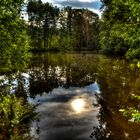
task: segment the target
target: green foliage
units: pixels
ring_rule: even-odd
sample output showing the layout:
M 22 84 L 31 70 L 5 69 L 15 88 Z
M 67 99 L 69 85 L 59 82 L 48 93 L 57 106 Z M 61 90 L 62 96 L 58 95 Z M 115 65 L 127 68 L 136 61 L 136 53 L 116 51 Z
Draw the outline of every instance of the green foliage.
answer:
M 139 123 L 140 121 L 140 111 L 134 107 L 130 107 L 127 109 L 121 109 L 119 110 L 123 115 L 124 116 L 128 118 L 128 121 L 133 122 Z M 140 96 L 139 95 L 131 94 L 132 96 L 132 100 L 133 98 L 136 102 L 136 99 L 139 103 L 140 99 Z
M 26 66 L 26 62 L 28 58 L 29 54 L 28 55 L 29 43 L 29 39 L 26 32 L 27 26 L 20 18 L 20 10 L 23 0 L 19 0 L 15 1 L 13 0 L 10 0 L 6 1 L 1 1 L 0 4 L 1 5 L 0 8 L 0 69 L 1 71 L 6 70 L 8 71 L 17 69 L 22 68 Z
M 61 37 L 60 44 L 59 44 L 61 52 L 62 51 L 68 51 L 73 50 L 73 46 L 75 45 L 76 39 L 72 36 L 68 36 L 64 37 Z
M 131 0 L 124 0 L 126 1 L 121 0 L 115 1 L 117 0 L 108 1 L 102 0 L 104 9 L 104 11 L 101 23 L 100 30 L 101 30 L 100 37 L 100 43 L 102 50 L 108 53 L 116 54 L 120 54 L 125 55 L 127 59 L 133 58 L 135 57 L 139 57 L 140 52 L 140 48 L 139 43 L 140 43 L 140 39 L 139 34 L 140 36 L 140 31 L 139 27 L 140 23 L 139 15 L 140 11 L 139 2 L 135 0 L 129 1 Z
M 57 35 L 56 35 L 52 36 L 52 37 L 47 40 L 49 40 L 49 44 L 48 49 L 51 50 L 58 51 L 59 49 L 59 45 L 60 37 Z
M 137 62 L 137 67 L 140 68 L 140 61 Z
M 140 112 L 134 108 L 131 108 L 127 109 L 122 109 L 118 110 L 124 115 L 122 116 L 128 117 L 129 120 L 128 121 L 130 122 L 134 122 L 139 123 L 140 121 Z
M 44 3 L 43 4 L 41 0 L 33 0 L 28 3 L 28 7 L 29 23 L 29 33 L 31 37 L 32 41 L 31 45 L 33 46 L 32 49 L 41 50 L 64 50 L 81 50 L 82 47 L 87 48 L 85 49 L 92 48 L 97 48 L 98 46 L 98 36 L 99 32 L 98 27 L 98 15 L 87 9 L 75 9 L 71 7 L 65 7 L 60 10 L 59 8 L 53 6 L 52 4 L 48 3 Z
M 10 95 L 3 93 L 1 93 L 0 98 L 0 126 L 1 134 L 10 135 L 14 133 L 20 133 L 20 130 L 17 130 L 24 121 L 30 118 L 33 114 L 33 107 L 32 105 L 27 103 L 23 103 L 23 99 L 21 98 L 18 99 L 15 95 Z
M 21 7 L 24 1 L 22 0 L 3 0 L 1 1 L 0 2 L 0 73 L 4 73 L 14 71 L 23 70 L 26 66 L 30 56 L 28 52 L 29 48 L 29 38 L 27 34 L 27 25 L 24 21 L 20 19 L 20 15 Z M 1 87 L 2 85 L 0 87 L 0 139 L 17 139 L 9 136 L 12 135 L 18 135 L 19 132 L 20 134 L 20 127 L 21 123 L 31 116 L 33 112 L 33 108 L 31 104 L 25 103 L 23 104 L 22 100 L 18 98 L 14 95 L 9 95 L 9 92 L 6 90 L 2 91 Z M 4 87 L 9 88 L 10 88 L 10 85 L 4 85 Z M 4 136 L 5 138 L 2 137 Z
M 57 18 L 58 20 L 59 9 L 56 7 L 52 6 L 52 4 L 48 3 L 42 3 L 42 1 L 38 0 L 37 1 L 33 0 L 28 3 L 27 11 L 29 16 L 29 34 L 31 37 L 32 41 L 31 43 L 34 48 L 37 49 L 42 50 L 40 49 L 45 49 L 47 50 L 51 44 L 49 44 L 50 40 L 54 34 L 55 36 L 57 32 L 56 28 Z M 42 43 L 43 41 L 43 45 Z

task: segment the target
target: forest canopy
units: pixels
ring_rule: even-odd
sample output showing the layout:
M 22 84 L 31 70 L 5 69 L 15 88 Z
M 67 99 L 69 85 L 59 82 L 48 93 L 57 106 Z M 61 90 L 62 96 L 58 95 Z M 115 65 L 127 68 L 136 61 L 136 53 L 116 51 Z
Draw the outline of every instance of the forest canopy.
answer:
M 82 48 L 89 49 L 96 49 L 98 46 L 98 34 L 99 32 L 98 27 L 98 23 L 99 19 L 98 15 L 91 11 L 87 9 L 76 9 L 69 6 L 65 7 L 61 9 L 49 3 L 42 3 L 41 0 L 37 0 L 39 1 L 30 1 L 28 4 L 27 13 L 28 11 L 29 21 L 29 31 L 30 37 L 31 35 L 33 49 L 42 50 L 40 49 L 47 50 L 79 50 L 79 52 Z

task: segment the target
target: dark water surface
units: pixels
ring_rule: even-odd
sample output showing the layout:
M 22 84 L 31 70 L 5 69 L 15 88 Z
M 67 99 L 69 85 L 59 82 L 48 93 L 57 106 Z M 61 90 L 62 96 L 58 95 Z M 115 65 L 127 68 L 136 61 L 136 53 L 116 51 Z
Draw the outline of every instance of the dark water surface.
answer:
M 23 93 L 27 96 L 27 100 L 32 103 L 37 105 L 35 110 L 38 114 L 38 118 L 29 124 L 30 128 L 30 135 L 33 139 L 46 140 L 107 140 L 105 139 L 114 140 L 140 140 L 140 125 L 137 123 L 131 123 L 118 111 L 122 108 L 134 107 L 137 108 L 140 106 L 140 103 L 132 98 L 132 94 L 140 95 L 140 71 L 136 68 L 126 62 L 125 60 L 116 58 L 110 58 L 102 55 L 88 54 L 47 54 L 35 54 L 28 69 L 23 73 L 18 74 L 19 78 L 17 80 L 17 77 L 12 81 L 15 85 L 11 91 L 17 90 Z

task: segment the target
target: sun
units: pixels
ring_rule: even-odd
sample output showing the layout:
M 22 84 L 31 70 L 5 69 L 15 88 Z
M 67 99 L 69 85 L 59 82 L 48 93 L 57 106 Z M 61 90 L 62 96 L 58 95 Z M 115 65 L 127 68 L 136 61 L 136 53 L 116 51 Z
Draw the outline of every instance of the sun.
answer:
M 83 99 L 74 99 L 71 103 L 71 105 L 73 109 L 76 113 L 81 113 L 83 110 L 84 112 L 85 102 Z

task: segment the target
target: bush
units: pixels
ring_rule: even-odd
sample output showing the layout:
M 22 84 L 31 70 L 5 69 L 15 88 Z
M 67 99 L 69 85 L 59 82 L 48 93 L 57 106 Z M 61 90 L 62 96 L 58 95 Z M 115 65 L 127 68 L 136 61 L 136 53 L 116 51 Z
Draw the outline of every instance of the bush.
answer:
M 23 103 L 23 99 L 21 98 L 18 99 L 15 95 L 10 95 L 1 93 L 0 98 L 0 129 L 1 135 L 8 136 L 15 134 L 17 135 L 21 133 L 21 131 L 20 127 L 22 126 L 23 122 L 27 120 L 32 116 L 33 116 L 33 105 L 32 105 L 28 103 Z

